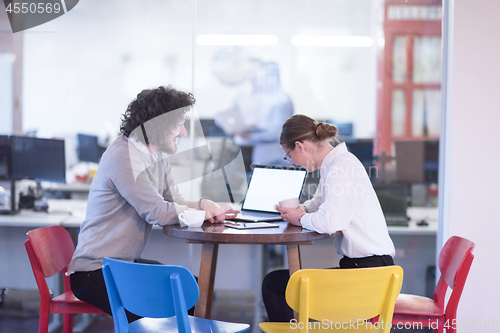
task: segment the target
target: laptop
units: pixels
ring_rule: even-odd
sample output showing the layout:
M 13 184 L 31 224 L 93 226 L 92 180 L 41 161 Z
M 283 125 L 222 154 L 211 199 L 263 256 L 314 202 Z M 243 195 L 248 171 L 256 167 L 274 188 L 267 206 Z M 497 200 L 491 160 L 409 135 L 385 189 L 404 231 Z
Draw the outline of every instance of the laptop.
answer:
M 394 184 L 386 184 L 384 185 L 375 185 L 374 188 L 383 211 L 386 222 L 388 226 L 408 226 L 409 219 L 407 215 L 408 197 L 408 190 L 406 185 Z
M 238 221 L 252 222 L 275 221 L 282 221 L 280 213 L 273 207 L 280 201 L 291 198 L 300 198 L 307 173 L 305 169 L 298 167 L 268 166 L 254 166 L 248 186 L 247 192 L 242 204 L 241 211 L 233 220 Z
M 214 117 L 215 124 L 221 128 L 228 135 L 236 131 L 244 131 L 249 130 L 243 118 L 240 113 L 238 109 L 230 109 L 230 110 L 217 113 Z

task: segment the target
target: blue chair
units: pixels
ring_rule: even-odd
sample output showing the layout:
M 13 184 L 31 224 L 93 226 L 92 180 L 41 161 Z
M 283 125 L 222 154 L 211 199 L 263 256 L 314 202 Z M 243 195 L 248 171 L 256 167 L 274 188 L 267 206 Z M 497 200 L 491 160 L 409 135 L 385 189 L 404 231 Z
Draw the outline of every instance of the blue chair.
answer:
M 144 264 L 122 261 L 108 258 L 104 258 L 102 269 L 105 281 L 113 317 L 115 330 L 116 333 L 129 332 L 178 332 L 182 333 L 213 332 L 242 332 L 250 328 L 248 324 L 230 323 L 188 316 L 187 310 L 196 304 L 199 297 L 199 287 L 194 277 L 185 267 L 175 266 Z M 125 309 L 139 316 L 144 317 L 129 324 L 125 313 Z

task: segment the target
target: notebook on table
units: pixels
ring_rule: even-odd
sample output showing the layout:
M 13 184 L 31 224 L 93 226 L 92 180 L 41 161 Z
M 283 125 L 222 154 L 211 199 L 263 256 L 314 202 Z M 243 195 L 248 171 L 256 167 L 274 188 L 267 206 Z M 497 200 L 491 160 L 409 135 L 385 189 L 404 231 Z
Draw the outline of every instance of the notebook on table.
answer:
M 281 214 L 273 207 L 280 201 L 291 198 L 300 198 L 307 173 L 305 169 L 297 167 L 286 167 L 278 166 L 274 167 L 268 166 L 254 166 L 249 182 L 247 192 L 243 201 L 240 213 L 232 220 L 237 221 L 254 222 L 277 221 L 282 221 Z
M 276 228 L 280 226 L 278 224 L 263 222 L 226 222 L 225 226 L 228 227 L 240 230 L 252 229 L 267 228 Z

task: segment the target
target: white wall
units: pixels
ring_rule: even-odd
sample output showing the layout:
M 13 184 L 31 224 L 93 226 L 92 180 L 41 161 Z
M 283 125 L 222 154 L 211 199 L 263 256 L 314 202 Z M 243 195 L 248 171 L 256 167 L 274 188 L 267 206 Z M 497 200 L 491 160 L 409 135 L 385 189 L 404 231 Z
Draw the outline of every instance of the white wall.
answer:
M 450 53 L 452 57 L 451 110 L 450 195 L 449 235 L 458 235 L 476 242 L 475 257 L 464 291 L 458 312 L 459 322 L 470 324 L 466 329 L 459 329 L 460 332 L 477 332 L 486 329 L 476 325 L 495 320 L 500 321 L 500 288 L 498 282 L 500 274 L 500 269 L 498 256 L 500 252 L 500 236 L 499 203 L 500 175 L 498 169 L 500 163 L 498 129 L 500 122 L 500 46 L 498 34 L 500 27 L 498 16 L 500 12 L 500 0 L 462 0 L 451 2 L 453 23 L 450 30 L 453 44 Z M 500 331 L 499 327 L 485 331 Z
M 37 130 L 39 135 L 47 137 L 69 133 L 75 136 L 77 132 L 99 134 L 107 124 L 118 133 L 121 116 L 132 99 L 143 89 L 170 84 L 181 90 L 191 90 L 192 18 L 192 2 L 154 0 L 143 2 L 130 0 L 100 1 L 81 1 L 73 10 L 62 17 L 32 29 L 24 34 L 23 109 L 23 131 Z

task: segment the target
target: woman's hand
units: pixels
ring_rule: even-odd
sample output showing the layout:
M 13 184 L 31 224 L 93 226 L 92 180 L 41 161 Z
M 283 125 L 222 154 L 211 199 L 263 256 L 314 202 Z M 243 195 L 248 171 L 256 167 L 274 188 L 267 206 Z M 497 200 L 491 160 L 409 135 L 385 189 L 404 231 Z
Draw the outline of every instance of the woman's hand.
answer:
M 223 223 L 226 219 L 230 218 L 234 218 L 239 211 L 235 210 L 229 205 L 224 203 L 220 205 L 208 199 L 201 200 L 200 206 L 205 212 L 206 220 L 211 223 Z M 229 215 L 226 217 L 226 213 Z
M 293 225 L 297 226 L 301 226 L 300 221 L 301 216 L 306 212 L 304 208 L 305 207 L 300 206 L 297 208 L 288 208 L 277 206 L 276 205 L 276 210 L 278 210 L 281 214 L 282 220 L 287 221 Z

